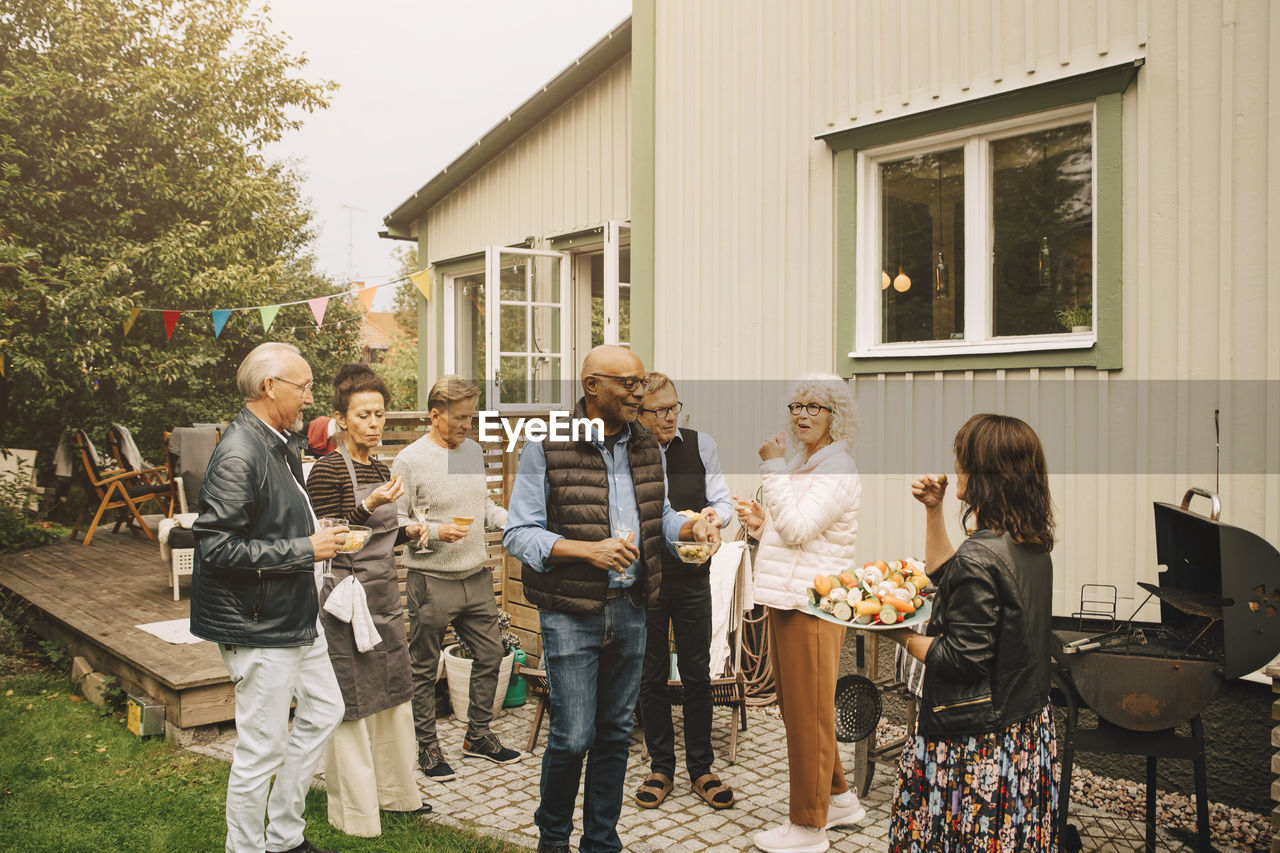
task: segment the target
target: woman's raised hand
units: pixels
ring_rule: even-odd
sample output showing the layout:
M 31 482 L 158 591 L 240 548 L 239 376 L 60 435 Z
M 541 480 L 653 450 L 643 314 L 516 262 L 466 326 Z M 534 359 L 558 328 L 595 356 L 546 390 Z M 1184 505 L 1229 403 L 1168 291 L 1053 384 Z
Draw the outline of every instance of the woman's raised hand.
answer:
M 913 497 L 927 508 L 933 508 L 941 505 L 947 486 L 947 475 L 923 474 L 913 480 L 911 487 Z
M 765 513 L 761 504 L 753 500 L 747 501 L 737 496 L 733 496 L 737 516 L 740 522 L 752 537 L 758 538 L 760 530 L 763 526 L 765 521 Z
M 394 475 L 388 481 L 372 491 L 365 499 L 365 503 L 370 511 L 376 509 L 380 506 L 395 501 L 404 494 L 404 487 L 399 475 Z
M 786 453 L 786 438 L 783 434 L 779 433 L 766 440 L 758 449 L 758 453 L 761 459 L 765 461 L 776 458 L 784 458 Z

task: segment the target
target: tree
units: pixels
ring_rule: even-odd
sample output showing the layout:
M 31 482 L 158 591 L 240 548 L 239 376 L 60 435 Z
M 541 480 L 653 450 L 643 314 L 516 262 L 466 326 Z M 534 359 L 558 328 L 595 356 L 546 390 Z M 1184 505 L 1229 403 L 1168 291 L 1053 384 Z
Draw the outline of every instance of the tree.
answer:
M 393 340 L 386 358 L 379 365 L 379 370 L 387 381 L 392 395 L 392 407 L 397 410 L 413 410 L 417 409 L 418 363 L 417 345 L 418 335 L 417 317 L 420 294 L 417 288 L 406 276 L 419 270 L 417 247 L 402 246 L 394 249 L 393 256 L 399 265 L 399 274 L 407 279 L 396 287 L 394 310 L 398 331 Z
M 81 426 L 99 433 L 112 420 L 130 425 L 144 451 L 157 459 L 162 429 L 192 421 L 226 421 L 239 409 L 233 374 L 246 352 L 265 339 L 298 343 L 321 385 L 339 362 L 353 359 L 358 328 L 353 311 L 334 302 L 319 335 L 306 303 L 282 307 L 268 337 L 256 311 L 235 313 L 216 339 L 208 311 L 293 302 L 340 291 L 338 285 L 316 272 L 309 254 L 311 212 L 300 197 L 297 174 L 263 157 L 263 147 L 299 125 L 302 114 L 325 107 L 333 84 L 307 82 L 298 75 L 306 63 L 246 0 L 20 0 L 0 13 L 0 336 L 6 374 L 0 378 L 0 445 L 51 450 L 65 428 Z M 134 308 L 183 310 L 172 338 L 167 338 L 161 314 L 145 309 L 126 336 L 124 326 Z
M 401 246 L 393 250 L 393 257 L 399 267 L 399 275 L 405 279 L 397 286 L 393 307 L 397 323 L 402 332 L 416 340 L 418 329 L 417 322 L 420 291 L 407 277 L 419 270 L 418 253 L 416 247 Z

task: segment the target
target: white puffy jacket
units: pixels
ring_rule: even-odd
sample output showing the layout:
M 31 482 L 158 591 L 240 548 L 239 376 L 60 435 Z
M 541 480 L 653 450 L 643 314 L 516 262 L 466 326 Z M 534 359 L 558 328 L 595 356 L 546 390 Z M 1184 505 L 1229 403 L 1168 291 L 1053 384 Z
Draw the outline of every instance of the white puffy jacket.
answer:
M 789 461 L 774 458 L 760 463 L 767 517 L 757 554 L 754 593 L 756 603 L 779 609 L 807 610 L 807 589 L 816 574 L 834 574 L 854 567 L 857 517 L 861 496 L 861 479 L 845 441 L 835 441 L 804 461 L 797 455 Z

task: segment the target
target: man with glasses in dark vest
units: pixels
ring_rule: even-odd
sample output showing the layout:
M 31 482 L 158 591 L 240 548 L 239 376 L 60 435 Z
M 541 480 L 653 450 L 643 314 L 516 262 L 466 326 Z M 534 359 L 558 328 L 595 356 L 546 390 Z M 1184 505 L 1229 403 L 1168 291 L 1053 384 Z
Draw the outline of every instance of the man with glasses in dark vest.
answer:
M 685 761 L 693 791 L 715 810 L 732 807 L 735 793 L 711 770 L 714 757 L 711 741 L 712 713 L 710 654 L 712 610 L 709 560 L 701 565 L 687 565 L 669 553 L 663 555 L 663 584 L 656 603 L 648 609 L 647 642 L 640 694 L 640 713 L 652 769 L 633 797 L 642 808 L 657 808 L 673 788 L 676 767 L 672 706 L 667 684 L 670 668 L 669 633 L 674 635 L 677 663 L 683 694 Z M 646 393 L 638 415 L 640 422 L 655 436 L 664 453 L 669 501 L 673 508 L 687 516 L 698 514 L 718 528 L 732 520 L 734 510 L 720 464 L 717 445 L 709 435 L 677 426 L 682 405 L 670 377 L 653 371 L 646 378 Z
M 574 419 L 599 419 L 604 433 L 566 440 L 529 441 L 523 448 L 502 543 L 508 552 L 523 563 L 521 579 L 527 599 L 540 609 L 543 658 L 549 685 L 550 722 L 540 784 L 540 803 L 535 815 L 541 853 L 568 853 L 575 803 L 586 759 L 582 853 L 616 853 L 623 848 L 616 828 L 621 809 L 633 712 L 637 703 L 645 646 L 645 609 L 658 597 L 667 540 L 719 541 L 719 530 L 704 519 L 689 519 L 676 513 L 667 501 L 662 452 L 655 438 L 635 421 L 643 397 L 645 371 L 641 358 L 626 348 L 604 345 L 590 351 L 580 372 L 583 395 L 572 412 Z

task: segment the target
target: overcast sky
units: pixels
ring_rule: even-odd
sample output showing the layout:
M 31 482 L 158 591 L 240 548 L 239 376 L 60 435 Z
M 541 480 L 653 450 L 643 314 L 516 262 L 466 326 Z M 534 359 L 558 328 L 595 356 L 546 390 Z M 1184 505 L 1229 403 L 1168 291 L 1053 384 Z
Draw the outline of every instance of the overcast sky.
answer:
M 293 51 L 304 53 L 310 61 L 303 75 L 310 80 L 330 79 L 341 85 L 327 110 L 306 117 L 305 126 L 268 151 L 268 156 L 293 161 L 307 178 L 304 188 L 315 210 L 318 235 L 314 248 L 322 269 L 341 282 L 352 278 L 377 285 L 398 275 L 391 250 L 410 243 L 378 239 L 383 217 L 462 153 L 470 145 L 630 14 L 630 0 L 374 0 L 358 5 L 345 0 L 272 0 L 270 16 L 276 28 L 290 36 Z M 380 289 L 376 308 L 388 308 L 393 288 Z

